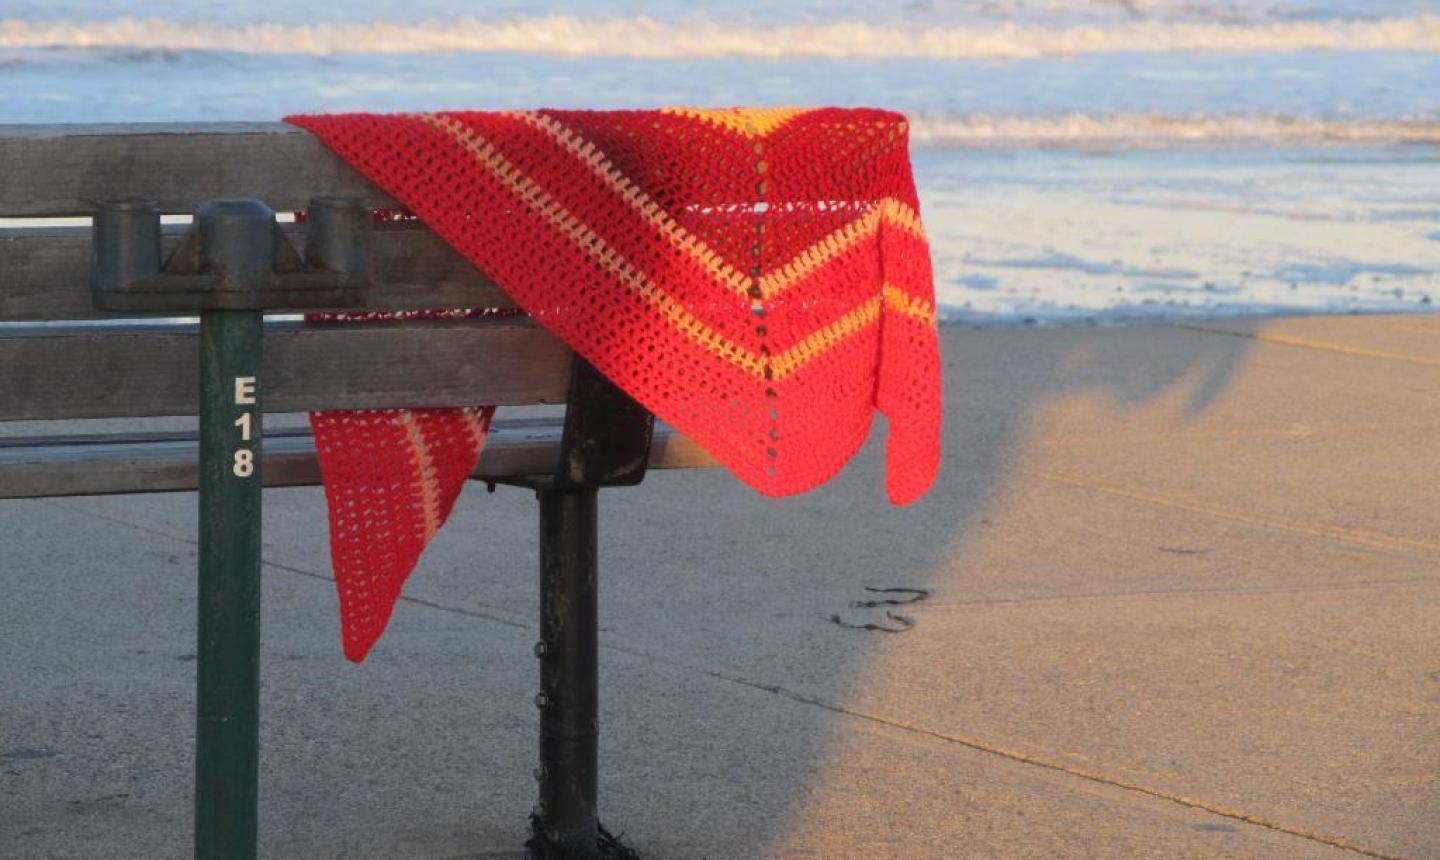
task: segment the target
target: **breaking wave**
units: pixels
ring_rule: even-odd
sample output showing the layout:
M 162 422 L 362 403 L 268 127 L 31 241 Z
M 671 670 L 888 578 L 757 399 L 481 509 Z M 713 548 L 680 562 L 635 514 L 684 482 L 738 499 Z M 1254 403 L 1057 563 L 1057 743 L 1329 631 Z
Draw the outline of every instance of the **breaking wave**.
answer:
M 509 19 L 465 19 L 422 23 L 216 24 L 143 19 L 74 21 L 0 20 L 0 48 L 116 48 L 161 51 L 221 51 L 248 54 L 293 54 L 308 55 L 487 52 L 666 59 L 815 57 L 841 59 L 1003 59 L 1125 53 L 1214 53 L 1328 51 L 1400 51 L 1440 53 L 1440 14 L 1372 20 L 1319 20 L 1234 23 L 1163 20 L 1137 20 L 1103 26 L 1046 27 L 1012 22 L 983 27 L 918 27 L 850 21 L 811 24 L 735 25 L 710 21 L 663 21 L 645 17 L 595 20 L 560 15 Z
M 922 114 L 911 117 L 911 140 L 917 146 L 951 148 L 1063 148 L 1088 147 L 1168 148 L 1190 146 L 1383 146 L 1407 144 L 1440 144 L 1440 120 L 1340 120 L 1271 115 L 1172 116 L 1149 114 L 1090 115 L 1074 114 L 1035 117 L 976 115 L 953 116 Z

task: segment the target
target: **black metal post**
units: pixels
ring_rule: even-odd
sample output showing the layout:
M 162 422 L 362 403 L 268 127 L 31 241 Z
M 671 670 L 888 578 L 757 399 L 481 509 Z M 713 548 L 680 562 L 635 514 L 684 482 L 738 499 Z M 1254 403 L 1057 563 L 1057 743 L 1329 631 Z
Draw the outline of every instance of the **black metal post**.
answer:
M 540 641 L 535 648 L 540 661 L 541 691 L 536 699 L 540 712 L 539 804 L 536 810 L 536 837 L 544 860 L 589 860 L 599 857 L 597 813 L 598 709 L 597 490 L 593 487 L 536 490 L 540 506 Z

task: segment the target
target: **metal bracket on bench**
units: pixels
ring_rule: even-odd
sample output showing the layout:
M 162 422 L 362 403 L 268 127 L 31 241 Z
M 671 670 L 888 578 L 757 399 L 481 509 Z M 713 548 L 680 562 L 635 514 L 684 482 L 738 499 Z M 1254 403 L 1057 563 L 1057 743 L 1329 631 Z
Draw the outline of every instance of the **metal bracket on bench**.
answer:
M 587 486 L 633 486 L 642 482 L 647 468 L 653 434 L 654 415 L 627 395 L 583 358 L 576 356 L 572 368 L 562 442 L 553 487 L 559 489 Z
M 647 470 L 653 436 L 654 416 L 620 389 L 578 354 L 573 360 L 559 454 L 553 474 L 489 479 L 489 485 L 504 484 L 541 491 L 560 491 L 637 485 L 643 481 Z
M 95 262 L 92 283 L 96 308 L 120 311 L 170 311 L 341 308 L 364 306 L 372 212 L 359 198 L 320 197 L 312 199 L 307 212 L 306 242 L 303 255 L 293 248 L 276 223 L 274 211 L 257 199 L 224 199 L 205 202 L 196 212 L 193 227 L 162 267 L 160 211 L 155 202 L 135 199 L 103 202 L 94 218 Z

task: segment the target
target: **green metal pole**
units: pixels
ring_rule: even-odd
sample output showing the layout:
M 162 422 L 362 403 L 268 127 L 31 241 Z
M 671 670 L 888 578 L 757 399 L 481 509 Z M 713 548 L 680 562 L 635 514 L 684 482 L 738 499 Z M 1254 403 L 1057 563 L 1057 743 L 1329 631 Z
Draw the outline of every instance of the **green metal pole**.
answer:
M 152 201 L 120 200 L 100 204 L 95 217 L 93 284 L 96 307 L 122 311 L 200 312 L 200 494 L 196 707 L 195 857 L 199 860 L 253 860 L 257 853 L 262 393 L 262 308 L 326 308 L 360 306 L 368 279 L 368 241 L 372 213 L 357 197 L 312 199 L 303 266 L 276 228 L 274 211 L 261 200 L 234 198 L 207 201 L 196 210 L 193 231 L 169 261 L 161 265 L 160 207 Z
M 261 432 L 260 381 L 262 317 L 261 311 L 203 311 L 201 324 L 200 439 L 200 514 L 195 821 L 195 857 L 199 860 L 252 860 L 257 854 L 258 728 L 261 506 L 260 451 Z

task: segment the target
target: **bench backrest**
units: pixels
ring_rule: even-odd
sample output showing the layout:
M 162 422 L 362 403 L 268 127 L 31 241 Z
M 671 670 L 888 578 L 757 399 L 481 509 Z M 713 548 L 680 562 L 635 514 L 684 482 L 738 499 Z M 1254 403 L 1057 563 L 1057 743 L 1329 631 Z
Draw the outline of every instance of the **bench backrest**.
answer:
M 280 123 L 0 126 L 0 219 L 90 216 L 99 201 L 135 197 L 157 200 L 165 213 L 190 214 L 204 200 L 225 197 L 258 197 L 278 212 L 304 210 L 312 196 L 359 196 L 378 209 L 396 204 L 307 133 Z M 26 225 L 0 228 L 0 421 L 190 415 L 197 411 L 197 329 L 193 323 L 94 310 L 90 290 L 91 239 L 89 226 Z M 564 401 L 571 360 L 569 348 L 527 320 L 505 318 L 308 325 L 294 320 L 270 322 L 265 342 L 266 411 L 291 412 L 323 409 L 555 403 Z M 367 294 L 370 310 L 419 310 L 513 306 L 513 302 L 433 233 L 413 223 L 378 225 L 372 240 L 372 287 Z M 166 231 L 166 254 L 187 228 L 178 223 Z M 286 226 L 297 246 L 303 244 L 303 223 Z

